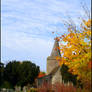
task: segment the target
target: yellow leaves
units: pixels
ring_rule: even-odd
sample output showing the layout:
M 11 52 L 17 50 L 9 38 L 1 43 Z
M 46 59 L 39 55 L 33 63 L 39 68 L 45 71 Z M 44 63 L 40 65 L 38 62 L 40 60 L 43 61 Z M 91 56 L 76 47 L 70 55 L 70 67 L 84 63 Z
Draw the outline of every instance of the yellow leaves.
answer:
M 76 75 L 79 73 L 76 71 L 74 71 L 73 74 Z
M 64 54 L 63 56 L 65 57 L 69 57 L 71 54 L 71 50 L 70 52 L 67 48 L 67 50 Z
M 59 65 L 61 66 L 65 63 L 63 61 L 59 61 Z
M 68 35 L 72 38 L 75 34 L 73 33 L 71 33 Z
M 61 59 L 61 57 L 56 56 L 56 60 L 60 61 Z
M 90 19 L 87 21 L 83 20 L 83 22 L 87 27 L 91 27 L 91 24 L 92 20 Z
M 91 24 L 92 20 L 90 19 L 84 24 L 88 27 L 91 27 Z
M 89 30 L 85 33 L 87 33 L 87 35 L 91 35 L 91 30 Z
M 73 74 L 73 68 L 70 68 L 68 71 Z
M 65 38 L 63 38 L 63 41 L 66 42 L 68 40 Z
M 91 57 L 91 38 L 90 40 L 91 35 L 91 31 L 90 26 L 91 28 L 91 22 L 92 20 L 90 19 L 87 21 L 84 20 L 83 23 L 86 24 L 82 26 L 82 31 L 81 31 L 78 33 L 74 32 L 76 31 L 70 31 L 73 29 L 69 28 L 68 31 L 69 29 L 69 33 L 67 35 L 63 35 L 62 38 L 62 42 L 63 40 L 66 44 L 59 45 L 61 46 L 59 47 L 63 49 L 60 49 L 62 53 L 62 58 L 57 57 L 58 62 L 59 60 L 59 65 L 61 66 L 63 64 L 67 65 L 69 67 L 69 71 L 75 75 L 78 75 L 78 77 L 76 78 L 80 79 L 87 80 L 89 79 L 92 66 L 92 61 L 90 61 Z
M 63 64 L 67 61 L 62 57 L 58 57 L 57 55 L 56 60 L 58 61 L 60 66 L 62 66 L 62 64 Z

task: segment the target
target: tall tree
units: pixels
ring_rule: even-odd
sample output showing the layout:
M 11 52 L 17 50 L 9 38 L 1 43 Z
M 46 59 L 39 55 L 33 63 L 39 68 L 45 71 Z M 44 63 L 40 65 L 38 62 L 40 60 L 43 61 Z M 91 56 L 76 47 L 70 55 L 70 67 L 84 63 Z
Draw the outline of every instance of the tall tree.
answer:
M 39 66 L 37 66 L 33 63 L 30 61 L 25 61 L 21 62 L 17 61 L 12 61 L 10 62 L 6 65 L 4 74 L 5 78 L 6 81 L 10 82 L 13 86 L 14 87 L 16 85 L 25 86 L 23 85 L 31 84 L 35 81 L 33 80 L 38 76 L 40 69 L 39 71 Z
M 29 61 L 23 61 L 23 63 L 21 63 L 21 69 L 20 70 L 21 73 L 20 76 L 21 74 L 20 79 L 19 85 L 20 83 L 21 85 L 22 86 L 29 84 L 32 84 L 33 83 L 35 79 L 38 75 L 40 71 L 38 66 L 37 66 L 33 63 L 32 63 Z
M 91 29 L 92 25 L 91 24 L 92 20 L 90 19 L 86 20 L 82 20 L 82 22 L 80 26 L 80 29 L 76 29 L 75 25 L 74 27 L 73 24 L 69 24 L 68 29 L 68 34 L 63 35 L 59 38 L 57 38 L 64 42 L 65 43 L 60 45 L 60 49 L 62 54 L 62 58 L 60 59 L 61 58 L 57 57 L 58 61 L 59 59 L 59 63 L 62 67 L 62 64 L 64 64 L 68 66 L 69 68 L 69 70 L 72 74 L 77 75 L 77 79 L 80 79 L 81 81 L 84 85 L 85 86 L 86 84 L 86 87 L 90 87 L 91 77 L 92 62 L 91 59 L 91 39 L 92 41 L 91 34 Z
M 4 64 L 0 62 L 0 87 L 3 82 L 4 80 Z
M 62 79 L 64 82 L 65 83 L 72 82 L 74 84 L 72 85 L 77 85 L 77 78 L 76 80 L 77 76 L 75 75 L 74 75 L 68 71 L 69 69 L 67 65 L 63 64 L 61 67 L 60 72 L 61 70 Z
M 5 80 L 9 82 L 14 86 L 16 85 L 18 81 L 20 81 L 19 77 L 21 72 L 20 71 L 20 62 L 18 61 L 11 61 L 6 65 L 4 73 Z

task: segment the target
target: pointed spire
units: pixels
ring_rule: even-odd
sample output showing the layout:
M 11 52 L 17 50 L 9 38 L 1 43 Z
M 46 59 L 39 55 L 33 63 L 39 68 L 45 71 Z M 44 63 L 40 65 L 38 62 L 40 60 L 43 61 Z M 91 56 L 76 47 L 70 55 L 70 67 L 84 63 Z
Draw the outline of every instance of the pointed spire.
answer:
M 51 54 L 51 56 L 57 56 L 61 57 L 60 50 L 58 49 L 59 45 L 59 40 L 57 38 L 56 36 L 55 41 Z

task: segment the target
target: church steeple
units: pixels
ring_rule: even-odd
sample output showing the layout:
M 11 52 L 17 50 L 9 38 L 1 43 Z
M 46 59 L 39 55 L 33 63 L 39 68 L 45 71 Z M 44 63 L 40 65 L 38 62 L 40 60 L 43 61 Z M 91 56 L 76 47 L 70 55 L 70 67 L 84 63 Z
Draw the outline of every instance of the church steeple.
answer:
M 56 56 L 61 57 L 60 50 L 58 49 L 59 45 L 59 43 L 58 39 L 55 39 L 55 41 L 51 54 L 47 59 L 47 74 L 49 74 L 58 67 L 59 67 L 59 64 L 56 59 Z
M 61 57 L 60 50 L 58 49 L 59 47 L 59 43 L 58 39 L 55 39 L 55 42 L 50 56 L 57 56 Z

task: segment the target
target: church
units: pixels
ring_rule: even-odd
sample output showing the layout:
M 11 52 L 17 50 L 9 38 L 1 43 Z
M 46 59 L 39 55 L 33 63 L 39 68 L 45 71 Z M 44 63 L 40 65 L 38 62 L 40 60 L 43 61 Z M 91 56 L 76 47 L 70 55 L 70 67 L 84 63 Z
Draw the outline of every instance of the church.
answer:
M 57 39 L 55 39 L 54 45 L 50 56 L 47 57 L 47 68 L 46 75 L 42 77 L 38 78 L 37 79 L 37 87 L 41 86 L 44 82 L 51 83 L 49 84 L 54 84 L 58 82 L 61 83 L 62 83 L 62 78 L 60 70 L 60 67 L 58 61 L 56 59 L 57 55 L 59 57 L 61 57 L 60 50 L 55 48 L 59 47 L 59 43 Z

